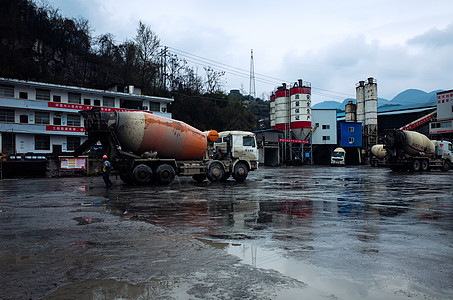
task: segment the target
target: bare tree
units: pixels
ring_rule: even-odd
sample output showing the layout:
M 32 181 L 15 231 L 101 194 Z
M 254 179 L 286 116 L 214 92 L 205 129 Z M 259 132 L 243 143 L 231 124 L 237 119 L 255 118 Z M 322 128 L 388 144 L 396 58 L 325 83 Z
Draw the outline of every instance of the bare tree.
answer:
M 212 68 L 208 66 L 204 68 L 206 73 L 206 80 L 205 84 L 206 92 L 209 93 L 214 93 L 220 91 L 221 89 L 220 78 L 226 73 L 223 71 L 217 71 Z
M 155 82 L 158 77 L 157 73 L 159 69 L 158 64 L 160 40 L 156 34 L 147 26 L 140 21 L 139 26 L 137 30 L 137 34 L 134 39 L 134 44 L 135 42 L 138 58 L 138 62 L 141 72 L 141 76 L 142 86 L 146 91 L 146 86 L 152 84 L 154 87 L 156 82 Z

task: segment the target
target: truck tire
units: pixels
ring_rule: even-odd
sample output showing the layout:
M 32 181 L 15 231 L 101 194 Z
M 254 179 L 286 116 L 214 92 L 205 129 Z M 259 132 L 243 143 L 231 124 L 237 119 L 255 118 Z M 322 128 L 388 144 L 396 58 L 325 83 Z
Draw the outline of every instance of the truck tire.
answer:
M 134 168 L 133 173 L 133 178 L 135 183 L 139 185 L 142 185 L 151 183 L 153 175 L 152 169 L 148 166 L 144 164 L 139 164 Z
M 445 160 L 444 160 L 441 170 L 445 172 L 449 171 L 451 168 L 451 162 L 447 159 Z
M 207 178 L 212 182 L 219 182 L 224 176 L 225 171 L 223 166 L 222 164 L 218 162 L 213 162 L 215 163 L 210 164 L 207 175 Z
M 417 172 L 420 171 L 421 165 L 420 161 L 418 159 L 414 159 L 412 162 L 412 165 L 411 166 L 413 171 Z
M 236 164 L 234 168 L 233 177 L 235 180 L 240 182 L 244 181 L 247 177 L 248 173 L 248 169 L 247 165 L 241 162 L 240 162 Z
M 155 175 L 157 180 L 160 184 L 164 184 L 167 185 L 174 181 L 175 175 L 175 171 L 173 167 L 171 165 L 167 164 L 160 164 L 156 169 Z
M 429 171 L 429 164 L 428 160 L 425 159 L 421 161 L 421 169 L 419 169 L 423 172 Z
M 204 174 L 195 174 L 197 175 L 193 175 L 192 178 L 196 181 L 200 183 L 204 181 L 206 179 L 206 175 Z
M 129 175 L 123 174 L 119 174 L 120 178 L 124 183 L 129 184 L 133 184 L 134 182 L 134 180 L 132 174 L 127 174 Z

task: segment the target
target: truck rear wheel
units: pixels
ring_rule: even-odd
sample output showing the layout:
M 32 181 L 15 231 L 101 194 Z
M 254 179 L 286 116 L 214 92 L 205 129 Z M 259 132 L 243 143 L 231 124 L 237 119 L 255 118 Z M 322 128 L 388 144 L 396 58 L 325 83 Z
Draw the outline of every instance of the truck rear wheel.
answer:
M 210 165 L 208 170 L 207 177 L 211 182 L 219 182 L 224 176 L 224 172 L 225 174 L 224 168 L 222 164 L 217 162 L 215 162 Z
M 139 164 L 134 168 L 133 173 L 133 178 L 135 183 L 139 185 L 142 185 L 151 183 L 153 174 L 152 169 L 148 166 L 144 164 Z
M 248 172 L 248 167 L 243 163 L 240 162 L 236 164 L 234 168 L 233 177 L 236 181 L 243 181 L 247 178 Z
M 417 172 L 421 170 L 420 169 L 421 165 L 419 160 L 418 159 L 414 159 L 412 162 L 412 170 Z
M 449 171 L 451 168 L 451 163 L 450 161 L 446 159 L 447 160 L 444 160 L 441 170 L 445 172 Z
M 421 161 L 421 171 L 425 172 L 429 170 L 429 164 L 428 160 L 425 159 Z
M 174 181 L 175 175 L 175 171 L 173 167 L 171 165 L 167 164 L 162 164 L 157 167 L 155 176 L 156 176 L 157 181 L 161 184 L 169 184 Z

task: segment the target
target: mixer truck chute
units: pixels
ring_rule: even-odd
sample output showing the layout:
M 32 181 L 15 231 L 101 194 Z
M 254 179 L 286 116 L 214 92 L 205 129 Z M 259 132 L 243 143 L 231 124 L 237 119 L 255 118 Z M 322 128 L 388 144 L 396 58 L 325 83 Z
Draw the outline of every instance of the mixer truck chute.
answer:
M 411 170 L 414 171 L 427 171 L 430 169 L 439 169 L 443 171 L 447 171 L 451 168 L 453 160 L 453 150 L 452 143 L 448 141 L 434 141 L 422 134 L 414 131 L 395 130 L 385 134 L 383 152 L 387 155 L 386 160 L 390 168 L 395 171 Z
M 131 112 L 101 112 L 98 108 L 94 108 L 90 111 L 80 111 L 85 120 L 85 128 L 89 138 L 73 153 L 76 157 L 100 141 L 107 153 L 114 168 L 125 183 L 134 184 L 148 184 L 155 181 L 162 184 L 170 184 L 176 176 L 191 176 L 198 181 L 202 181 L 207 178 L 213 182 L 227 179 L 231 174 L 238 182 L 246 179 L 248 172 L 258 168 L 256 143 L 254 134 L 250 132 L 232 132 L 218 133 L 214 130 L 207 132 L 203 132 L 183 122 L 141 111 Z M 249 145 L 249 140 L 253 140 L 253 146 Z M 214 143 L 220 138 L 222 142 Z

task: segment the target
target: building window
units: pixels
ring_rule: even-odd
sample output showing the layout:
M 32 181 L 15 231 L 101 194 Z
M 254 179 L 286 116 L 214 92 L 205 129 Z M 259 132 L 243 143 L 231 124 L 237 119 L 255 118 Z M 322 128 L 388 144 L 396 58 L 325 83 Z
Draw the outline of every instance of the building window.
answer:
M 445 122 L 441 122 L 441 128 L 448 128 L 452 127 L 451 125 L 451 121 L 443 121 Z
M 299 99 L 299 94 L 296 94 L 295 97 L 295 99 Z
M 85 98 L 84 101 L 84 105 L 91 105 L 91 99 L 89 99 Z
M 28 124 L 28 115 L 20 115 L 20 123 L 27 124 Z
M 150 111 L 154 111 L 159 112 L 160 110 L 160 103 L 152 102 L 150 102 L 150 108 L 149 106 Z
M 35 124 L 50 124 L 50 113 L 46 112 L 35 112 Z
M 295 113 L 299 113 L 301 111 L 299 109 L 295 109 Z
M 354 143 L 354 137 L 349 137 L 349 143 L 352 144 Z
M 81 94 L 79 93 L 68 93 L 68 103 L 73 104 L 81 104 Z
M 53 102 L 55 102 L 60 103 L 61 101 L 61 96 L 57 95 L 53 95 Z
M 7 97 L 14 98 L 14 86 L 2 85 L 0 85 L 0 97 Z
M 0 112 L 0 122 L 5 122 L 14 123 L 15 121 L 15 117 L 14 110 L 7 110 L 1 109 Z
M 330 136 L 323 136 L 322 139 L 324 141 L 330 141 Z
M 114 97 L 103 97 L 103 106 L 106 107 L 114 107 Z
M 80 145 L 80 137 L 67 137 L 67 150 L 69 151 L 73 151 L 77 149 Z
M 300 106 L 300 101 L 296 101 L 295 104 L 295 106 Z
M 93 101 L 93 105 L 96 106 L 101 106 L 101 104 L 100 99 L 94 99 Z
M 354 132 L 354 127 L 350 127 L 348 128 L 349 132 Z
M 322 129 L 325 130 L 326 130 L 330 129 L 330 125 L 322 125 Z
M 50 136 L 40 135 L 36 135 L 35 138 L 35 150 L 50 150 Z
M 62 119 L 61 114 L 62 113 L 54 113 L 53 118 L 53 125 L 56 125 L 61 126 Z
M 440 123 L 436 122 L 432 122 L 434 123 L 431 123 L 431 128 L 440 128 Z
M 67 116 L 67 125 L 70 126 L 81 126 L 80 116 L 79 115 L 75 115 L 69 114 Z
M 22 99 L 28 99 L 28 93 L 26 92 L 19 92 L 19 98 Z
M 50 101 L 50 90 L 38 89 L 36 89 L 36 100 L 49 101 Z

